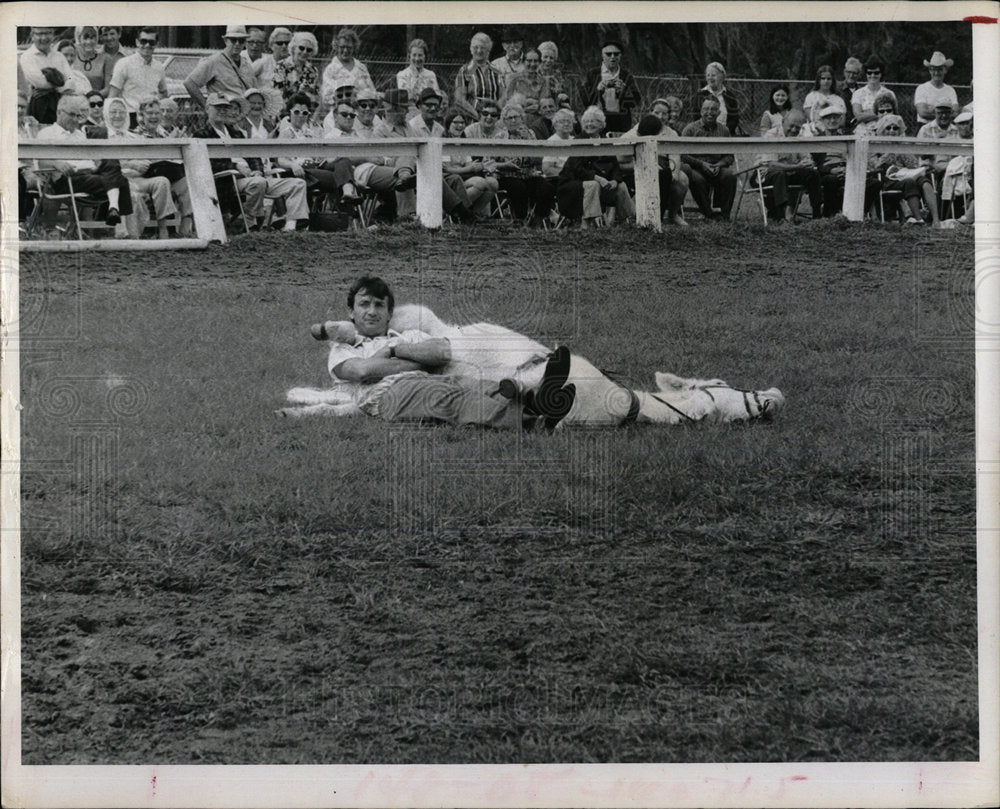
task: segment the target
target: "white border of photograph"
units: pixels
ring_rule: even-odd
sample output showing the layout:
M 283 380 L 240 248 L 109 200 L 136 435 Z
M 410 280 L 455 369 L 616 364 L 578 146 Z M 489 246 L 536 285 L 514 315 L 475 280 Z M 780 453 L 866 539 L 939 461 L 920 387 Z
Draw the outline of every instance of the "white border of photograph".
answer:
M 381 807 L 718 806 L 750 807 L 865 806 L 987 806 L 1000 804 L 1000 714 L 998 710 L 998 616 L 1000 477 L 1000 150 L 1000 92 L 1000 25 L 973 24 L 974 82 L 977 88 L 975 157 L 978 182 L 976 238 L 978 567 L 980 762 L 715 764 L 677 765 L 660 764 L 221 766 L 27 766 L 21 765 L 19 543 L 19 374 L 16 337 L 18 311 L 17 222 L 9 214 L 15 200 L 16 124 L 13 114 L 0 115 L 3 219 L 0 279 L 2 298 L 2 516 L 2 805 L 31 807 L 218 806 L 248 807 L 377 806 Z M 400 24 L 417 20 L 422 24 L 630 20 L 656 22 L 729 22 L 853 20 L 961 20 L 972 16 L 997 17 L 996 2 L 808 3 L 651 2 L 243 3 L 21 3 L 0 4 L 0 34 L 3 38 L 0 101 L 3 110 L 13 110 L 16 68 L 15 30 L 20 25 L 64 23 L 176 24 L 178 20 L 218 25 L 255 22 L 266 25 L 369 23 Z

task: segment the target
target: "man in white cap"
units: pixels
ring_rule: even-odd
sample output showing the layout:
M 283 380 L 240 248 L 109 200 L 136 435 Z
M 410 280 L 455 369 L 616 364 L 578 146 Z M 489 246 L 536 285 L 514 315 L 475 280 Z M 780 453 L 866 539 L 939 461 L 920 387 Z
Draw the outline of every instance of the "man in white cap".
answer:
M 246 43 L 247 33 L 246 27 L 241 25 L 230 25 L 223 36 L 225 44 L 224 49 L 200 60 L 196 66 L 184 81 L 184 85 L 192 100 L 199 106 L 205 108 L 206 100 L 202 87 L 208 93 L 223 94 L 242 98 L 246 90 L 257 86 L 257 81 L 249 64 L 243 61 L 241 55 Z
M 829 218 L 842 210 L 846 173 L 846 157 L 837 153 L 824 153 L 818 152 L 811 155 L 814 163 L 820 174 L 823 196 L 822 216 Z M 819 111 L 818 128 L 808 131 L 805 126 L 800 134 L 804 137 L 817 136 L 833 136 L 847 134 L 844 129 L 845 113 L 838 105 L 828 104 Z
M 928 123 L 935 118 L 935 107 L 941 103 L 950 103 L 954 115 L 958 112 L 958 101 L 956 92 L 953 87 L 944 83 L 945 72 L 953 65 L 953 60 L 945 58 L 943 52 L 935 51 L 930 60 L 923 60 L 924 65 L 930 73 L 930 80 L 917 87 L 914 98 L 918 121 L 922 124 Z

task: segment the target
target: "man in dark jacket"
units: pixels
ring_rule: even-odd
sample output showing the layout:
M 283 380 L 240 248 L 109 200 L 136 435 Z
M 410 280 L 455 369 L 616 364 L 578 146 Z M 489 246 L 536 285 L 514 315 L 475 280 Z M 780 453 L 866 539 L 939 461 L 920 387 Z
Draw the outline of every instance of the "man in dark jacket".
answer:
M 635 79 L 630 72 L 621 67 L 623 48 L 620 42 L 613 40 L 607 40 L 602 47 L 602 64 L 588 71 L 584 78 L 583 95 L 588 106 L 598 106 L 605 114 L 607 125 L 607 131 L 621 133 L 633 127 L 632 112 L 640 106 L 641 96 Z

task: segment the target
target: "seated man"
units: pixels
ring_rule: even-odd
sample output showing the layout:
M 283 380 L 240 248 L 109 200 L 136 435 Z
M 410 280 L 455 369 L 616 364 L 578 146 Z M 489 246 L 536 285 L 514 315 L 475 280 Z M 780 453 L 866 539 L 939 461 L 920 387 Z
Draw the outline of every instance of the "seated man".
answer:
M 283 231 L 296 230 L 298 220 L 310 218 L 306 194 L 306 181 L 298 178 L 265 178 L 261 160 L 257 158 L 243 159 L 216 158 L 211 160 L 213 173 L 235 170 L 240 173 L 234 185 L 230 176 L 216 177 L 216 188 L 223 213 L 231 219 L 239 212 L 239 203 L 236 197 L 237 190 L 246 194 L 245 209 L 250 229 L 259 229 L 264 213 L 264 194 L 280 195 L 286 197 L 286 219 Z M 246 115 L 245 100 L 240 96 L 228 96 L 212 93 L 207 100 L 208 124 L 193 133 L 194 138 L 230 140 L 244 138 L 243 132 L 233 123 Z
M 357 333 L 352 343 L 333 343 L 327 368 L 334 379 L 358 383 L 360 387 L 357 403 L 363 413 L 389 421 L 430 421 L 514 429 L 530 429 L 540 423 L 551 430 L 570 409 L 575 393 L 573 386 L 565 386 L 570 364 L 569 351 L 562 347 L 550 358 L 537 395 L 518 395 L 516 384 L 507 379 L 500 383 L 474 379 L 432 375 L 450 360 L 451 350 L 447 339 L 433 337 L 417 329 L 400 334 L 388 328 L 394 305 L 394 297 L 388 285 L 378 277 L 362 277 L 355 281 L 348 292 L 347 303 Z
M 846 172 L 846 158 L 839 154 L 813 153 L 812 157 L 814 164 L 819 172 L 823 195 L 822 217 L 832 217 L 842 210 Z M 846 134 L 843 128 L 845 116 L 839 106 L 827 105 L 819 111 L 819 121 L 813 131 L 804 126 L 800 134 L 804 137 L 828 135 L 832 136 Z
M 954 113 L 950 103 L 940 103 L 934 107 L 934 120 L 920 127 L 917 133 L 917 138 L 955 140 L 960 137 L 958 127 L 953 123 Z M 936 187 L 940 188 L 942 179 L 952 156 L 947 154 L 939 154 L 935 155 L 924 155 L 921 161 L 933 171 Z
M 130 187 L 128 181 L 122 174 L 118 160 L 103 160 L 98 164 L 91 160 L 57 160 L 41 161 L 43 168 L 51 168 L 55 170 L 52 189 L 56 193 L 67 193 L 69 189 L 68 177 L 72 177 L 74 190 L 105 198 L 109 201 L 105 223 L 110 227 L 120 223 L 123 216 L 131 215 L 133 211 Z M 56 123 L 40 130 L 37 137 L 38 141 L 67 142 L 84 142 L 88 139 L 81 126 L 90 111 L 85 97 L 80 95 L 67 95 L 59 99 L 56 112 Z
M 772 189 L 766 200 L 769 201 L 768 217 L 780 222 L 784 219 L 793 220 L 795 211 L 789 208 L 788 184 L 802 186 L 809 197 L 813 220 L 822 217 L 822 187 L 819 172 L 808 154 L 787 153 L 762 156 L 762 162 L 766 167 L 763 185 L 771 185 Z M 799 137 L 805 122 L 805 117 L 801 110 L 793 109 L 785 115 L 783 122 L 784 135 L 788 137 Z
M 711 155 L 683 155 L 682 160 L 687 168 L 691 193 L 701 212 L 707 219 L 726 219 L 730 217 L 736 189 L 736 176 L 732 169 L 734 158 L 732 154 L 715 154 Z M 682 132 L 682 137 L 730 137 L 729 128 L 717 122 L 721 107 L 717 99 L 710 97 L 703 100 L 700 119 L 685 126 Z M 717 211 L 711 205 L 711 193 L 714 189 Z
M 384 93 L 385 111 L 383 121 L 374 129 L 373 136 L 377 138 L 403 138 L 410 139 L 417 136 L 406 122 L 406 116 L 409 106 L 409 97 L 407 91 L 398 89 L 390 89 Z M 469 198 L 461 178 L 454 175 L 448 175 L 443 178 L 442 187 L 442 204 L 444 212 L 458 218 L 462 223 L 471 224 L 475 222 Z M 414 158 L 386 158 L 385 164 L 394 166 L 401 181 L 396 189 L 399 216 L 412 216 L 415 212 L 415 196 L 407 189 L 413 189 L 416 184 L 416 166 Z

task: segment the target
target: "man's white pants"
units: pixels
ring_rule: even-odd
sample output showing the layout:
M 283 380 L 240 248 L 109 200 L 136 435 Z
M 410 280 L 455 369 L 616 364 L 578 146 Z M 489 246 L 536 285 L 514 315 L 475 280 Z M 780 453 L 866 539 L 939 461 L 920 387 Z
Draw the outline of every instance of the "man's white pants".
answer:
M 296 178 L 269 178 L 255 177 L 237 178 L 237 187 L 245 196 L 245 212 L 250 217 L 264 217 L 264 198 L 266 194 L 286 197 L 286 220 L 299 220 L 308 219 L 309 214 L 305 180 Z

